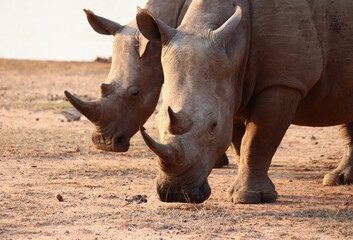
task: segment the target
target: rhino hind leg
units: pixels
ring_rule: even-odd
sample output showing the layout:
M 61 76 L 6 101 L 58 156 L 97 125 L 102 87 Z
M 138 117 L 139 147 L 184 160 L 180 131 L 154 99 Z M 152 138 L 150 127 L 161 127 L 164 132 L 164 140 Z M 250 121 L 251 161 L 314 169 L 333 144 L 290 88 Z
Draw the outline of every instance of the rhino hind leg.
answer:
M 233 128 L 233 133 L 231 145 L 232 152 L 233 152 L 236 158 L 238 164 L 239 164 L 240 158 L 240 153 L 241 141 L 244 135 L 245 131 L 245 126 L 244 122 L 240 121 L 235 122 Z M 217 162 L 214 167 L 215 168 L 221 168 L 224 166 L 229 164 L 229 162 L 228 158 L 226 154 L 223 154 L 221 158 L 217 160 Z
M 236 159 L 239 166 L 240 158 L 240 154 L 241 142 L 246 130 L 244 122 L 240 121 L 236 122 L 235 122 L 233 126 L 233 134 L 232 138 L 231 147 L 232 151 L 236 157 Z
M 353 183 L 353 122 L 347 124 L 341 125 L 339 129 L 340 135 L 343 140 L 345 149 L 341 160 L 337 168 L 331 172 L 325 175 L 323 181 L 323 185 L 328 186 L 347 185 Z

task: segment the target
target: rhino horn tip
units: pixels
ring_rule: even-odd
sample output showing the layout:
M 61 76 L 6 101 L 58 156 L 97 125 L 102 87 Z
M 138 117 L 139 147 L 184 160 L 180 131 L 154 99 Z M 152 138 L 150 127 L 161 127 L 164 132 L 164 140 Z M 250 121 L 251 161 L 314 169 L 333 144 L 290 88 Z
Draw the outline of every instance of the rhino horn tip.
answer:
M 93 12 L 91 10 L 87 9 L 83 9 L 84 12 L 88 15 L 89 14 L 93 14 Z
M 64 93 L 67 98 L 70 98 L 72 95 L 69 91 L 65 90 L 64 89 Z

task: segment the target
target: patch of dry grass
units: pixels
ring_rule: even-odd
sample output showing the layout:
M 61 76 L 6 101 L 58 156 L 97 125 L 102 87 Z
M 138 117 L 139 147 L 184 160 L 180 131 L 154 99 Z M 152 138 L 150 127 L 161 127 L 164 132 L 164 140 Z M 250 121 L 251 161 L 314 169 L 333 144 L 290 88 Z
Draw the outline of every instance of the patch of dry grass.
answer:
M 65 157 L 69 153 L 73 153 L 81 151 L 79 146 L 85 150 L 89 149 L 97 153 L 93 146 L 86 143 L 91 139 L 88 131 L 73 131 L 69 129 L 27 129 L 5 128 L 1 130 L 0 141 L 0 151 L 4 157 L 14 157 L 18 159 L 31 157 L 40 158 L 46 158 Z

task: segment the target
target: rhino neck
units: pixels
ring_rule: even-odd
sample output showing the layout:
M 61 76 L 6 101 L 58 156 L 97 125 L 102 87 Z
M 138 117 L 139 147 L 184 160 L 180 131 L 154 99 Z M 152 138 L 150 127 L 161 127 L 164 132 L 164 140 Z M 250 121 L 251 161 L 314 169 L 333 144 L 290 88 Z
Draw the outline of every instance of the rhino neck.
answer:
M 234 64 L 233 69 L 237 69 L 237 64 L 240 59 L 240 69 L 234 71 L 233 78 L 235 82 L 235 116 L 240 111 L 244 103 L 244 95 L 250 86 L 246 79 L 246 71 L 247 73 L 249 55 L 251 46 L 250 47 L 251 37 L 251 0 L 240 0 L 235 2 L 242 7 L 242 20 L 237 30 L 237 34 L 233 36 L 232 42 L 237 44 L 231 44 L 227 46 L 228 55 Z
M 231 77 L 233 85 L 235 89 L 235 114 L 240 109 L 243 103 L 242 101 L 244 93 L 244 88 L 247 88 L 245 81 L 245 75 L 247 67 L 250 45 L 251 33 L 250 0 L 194 0 L 185 16 L 183 21 L 178 29 L 182 31 L 194 34 L 200 34 L 205 35 L 205 29 L 215 30 L 230 18 L 233 14 L 237 6 L 240 6 L 242 10 L 242 19 L 234 35 L 225 47 L 228 54 L 229 61 L 233 64 L 231 69 L 233 70 Z
M 174 0 L 170 1 L 162 0 L 148 0 L 144 8 L 151 12 L 154 16 L 161 20 L 171 27 L 175 28 L 180 25 L 181 21 L 183 18 L 188 8 L 192 1 L 193 0 Z

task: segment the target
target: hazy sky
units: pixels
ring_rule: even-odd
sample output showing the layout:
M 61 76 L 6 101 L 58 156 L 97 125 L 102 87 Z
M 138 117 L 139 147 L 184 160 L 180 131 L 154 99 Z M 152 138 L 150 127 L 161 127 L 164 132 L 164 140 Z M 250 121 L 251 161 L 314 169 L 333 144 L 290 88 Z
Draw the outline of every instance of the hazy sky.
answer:
M 100 35 L 93 30 L 90 26 L 83 11 L 84 8 L 92 10 L 96 14 L 117 22 L 121 24 L 125 24 L 131 21 L 135 18 L 137 6 L 145 7 L 146 0 L 0 0 L 0 58 L 31 59 L 58 60 L 94 60 L 97 56 L 104 57 L 111 56 L 113 36 Z

